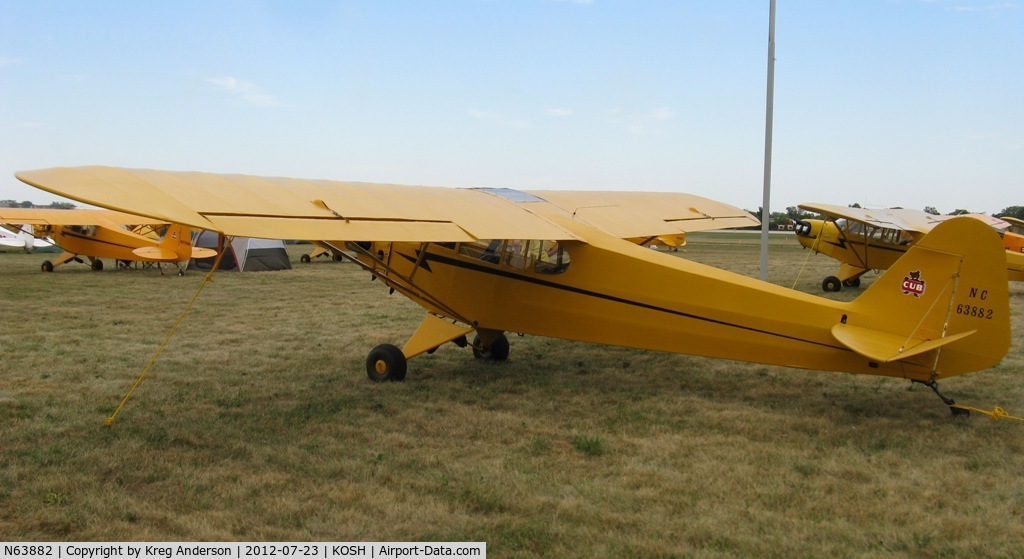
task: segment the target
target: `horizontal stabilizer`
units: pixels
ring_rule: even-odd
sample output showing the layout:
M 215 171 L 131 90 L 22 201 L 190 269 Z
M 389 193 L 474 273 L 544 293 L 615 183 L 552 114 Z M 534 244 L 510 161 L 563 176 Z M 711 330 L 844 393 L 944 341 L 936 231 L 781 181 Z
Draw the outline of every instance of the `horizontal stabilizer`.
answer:
M 936 339 L 928 340 L 902 336 L 885 332 L 840 323 L 835 325 L 831 331 L 836 340 L 848 348 L 859 354 L 881 363 L 890 362 L 908 358 L 932 350 L 974 334 L 978 330 L 971 330 Z
M 191 251 L 191 258 L 201 259 L 206 258 L 212 258 L 217 256 L 217 251 L 209 248 L 197 247 L 192 246 Z
M 180 261 L 179 256 L 176 251 L 165 248 L 157 247 L 141 247 L 132 250 L 134 254 L 146 260 L 159 261 L 170 261 L 168 262 Z M 191 258 L 211 258 L 217 256 L 217 251 L 208 248 L 196 247 L 191 247 Z
M 158 247 L 153 246 L 149 247 L 142 247 L 134 249 L 132 252 L 136 255 L 146 260 L 161 261 L 169 261 L 176 260 L 177 256 L 176 252 L 172 250 L 162 249 Z

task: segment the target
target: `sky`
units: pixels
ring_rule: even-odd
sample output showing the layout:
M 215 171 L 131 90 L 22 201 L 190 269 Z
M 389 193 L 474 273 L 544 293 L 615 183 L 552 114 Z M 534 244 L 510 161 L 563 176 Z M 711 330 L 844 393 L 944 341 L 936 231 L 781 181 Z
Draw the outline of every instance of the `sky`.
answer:
M 60 199 L 16 181 L 15 171 L 60 166 L 94 165 L 458 187 L 490 186 L 523 189 L 686 191 L 755 211 L 761 206 L 764 171 L 769 0 L 488 0 L 228 1 L 0 0 L 0 198 L 48 203 Z M 994 0 L 777 0 L 771 209 L 776 212 L 803 202 L 994 212 L 1024 202 L 1024 3 Z

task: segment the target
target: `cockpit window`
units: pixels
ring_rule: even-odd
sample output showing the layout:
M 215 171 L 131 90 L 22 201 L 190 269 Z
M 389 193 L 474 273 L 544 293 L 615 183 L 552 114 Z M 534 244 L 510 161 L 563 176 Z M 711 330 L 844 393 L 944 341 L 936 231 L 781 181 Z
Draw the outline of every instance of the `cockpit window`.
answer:
M 471 243 L 461 243 L 459 247 L 459 253 L 466 256 L 486 262 L 494 264 L 498 264 L 501 259 L 501 254 L 502 240 L 479 240 Z
M 509 242 L 506 257 L 507 265 L 516 269 L 548 274 L 558 274 L 563 272 L 568 268 L 570 261 L 570 255 L 559 242 L 551 240 L 514 240 Z
M 459 254 L 491 264 L 498 264 L 521 271 L 549 274 L 560 274 L 568 268 L 570 261 L 570 255 L 558 241 L 550 240 L 520 240 L 480 240 L 468 243 L 460 243 L 458 249 Z
M 872 242 L 894 245 L 905 245 L 910 243 L 912 239 L 910 233 L 902 229 L 878 227 L 865 224 L 861 222 L 849 220 L 838 220 L 836 223 L 843 231 L 846 236 L 850 237 L 865 238 Z

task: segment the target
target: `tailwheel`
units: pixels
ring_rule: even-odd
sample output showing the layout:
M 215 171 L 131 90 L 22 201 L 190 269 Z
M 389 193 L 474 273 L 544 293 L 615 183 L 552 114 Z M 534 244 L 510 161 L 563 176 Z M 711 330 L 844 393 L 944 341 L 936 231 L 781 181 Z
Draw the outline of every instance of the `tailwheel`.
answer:
M 826 292 L 839 292 L 842 287 L 842 283 L 837 277 L 833 276 L 828 276 L 823 280 L 822 285 L 822 289 Z
M 938 383 L 934 380 L 926 382 L 917 380 L 913 380 L 912 382 L 922 384 L 930 388 L 949 408 L 954 417 L 964 417 L 970 415 L 970 410 L 955 406 L 956 402 L 939 391 Z
M 488 347 L 484 347 L 479 335 L 475 336 L 472 345 L 474 357 L 486 361 L 503 361 L 507 360 L 510 349 L 509 343 L 507 338 L 502 332 Z
M 407 360 L 400 348 L 390 344 L 382 344 L 373 348 L 367 357 L 366 364 L 367 373 L 370 379 L 376 382 L 398 382 L 404 380 L 407 370 Z

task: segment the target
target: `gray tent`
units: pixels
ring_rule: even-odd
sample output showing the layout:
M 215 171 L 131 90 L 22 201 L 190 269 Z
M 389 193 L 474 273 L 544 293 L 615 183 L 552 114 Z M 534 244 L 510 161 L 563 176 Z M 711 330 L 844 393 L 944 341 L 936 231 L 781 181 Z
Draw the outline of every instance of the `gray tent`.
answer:
M 194 240 L 194 245 L 200 247 L 211 248 L 218 251 L 226 250 L 220 262 L 219 270 L 238 271 L 261 271 L 291 269 L 291 264 L 283 241 L 276 240 L 242 237 L 234 237 L 229 244 L 223 235 L 209 231 L 202 231 Z M 192 259 L 189 264 L 189 269 L 210 270 L 217 258 L 215 257 L 200 259 Z

